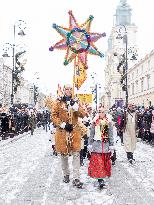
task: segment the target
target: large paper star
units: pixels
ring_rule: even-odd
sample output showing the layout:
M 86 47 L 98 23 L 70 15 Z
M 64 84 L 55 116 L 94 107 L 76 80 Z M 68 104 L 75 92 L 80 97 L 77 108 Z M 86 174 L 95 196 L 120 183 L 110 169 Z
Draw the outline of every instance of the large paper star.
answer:
M 75 18 L 72 13 L 72 11 L 69 11 L 69 28 L 66 28 L 53 24 L 53 28 L 64 38 L 58 42 L 53 46 L 50 47 L 49 50 L 52 51 L 56 48 L 57 49 L 63 50 L 67 50 L 65 58 L 64 65 L 68 65 L 74 59 L 77 57 L 84 67 L 87 68 L 87 54 L 91 54 L 101 56 L 99 57 L 104 57 L 104 55 L 100 52 L 98 50 L 95 46 L 94 43 L 95 42 L 102 37 L 105 37 L 106 35 L 105 33 L 101 34 L 97 33 L 90 33 L 90 31 L 91 23 L 94 17 L 90 15 L 88 19 L 84 24 L 80 25 L 77 23 Z

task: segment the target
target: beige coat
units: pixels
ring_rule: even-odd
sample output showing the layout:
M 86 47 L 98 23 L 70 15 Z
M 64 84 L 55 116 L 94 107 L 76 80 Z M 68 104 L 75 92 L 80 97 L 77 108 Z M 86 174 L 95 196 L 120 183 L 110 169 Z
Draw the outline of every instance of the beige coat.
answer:
M 81 147 L 81 129 L 78 123 L 78 119 L 79 117 L 83 118 L 86 114 L 84 110 L 83 110 L 80 106 L 78 111 L 74 111 L 73 114 L 72 122 L 73 126 L 73 130 L 70 134 L 63 129 L 59 128 L 63 121 L 64 122 L 66 123 L 70 121 L 68 109 L 67 111 L 67 103 L 59 100 L 57 100 L 54 104 L 52 111 L 52 119 L 53 123 L 57 126 L 55 136 L 55 144 L 56 152 L 63 154 L 67 154 L 71 151 L 75 152 L 80 151 Z M 71 137 L 71 144 L 69 144 L 68 138 Z
M 136 117 L 135 113 L 131 113 L 131 116 L 128 112 L 127 115 L 126 128 L 124 134 L 124 143 L 125 151 L 127 152 L 131 152 L 133 153 L 136 148 L 136 144 L 137 140 L 136 135 Z

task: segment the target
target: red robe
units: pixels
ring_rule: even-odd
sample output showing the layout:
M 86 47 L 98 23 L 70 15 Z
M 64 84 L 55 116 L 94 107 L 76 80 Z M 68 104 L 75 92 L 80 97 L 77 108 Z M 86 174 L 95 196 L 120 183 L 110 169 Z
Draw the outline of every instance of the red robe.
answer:
M 93 178 L 101 178 L 110 177 L 111 175 L 111 152 L 109 153 L 98 153 L 92 152 L 91 155 L 90 161 L 88 169 L 88 175 Z M 102 150 L 105 150 L 103 149 L 104 141 L 107 139 L 104 139 L 106 135 L 106 133 L 102 132 Z

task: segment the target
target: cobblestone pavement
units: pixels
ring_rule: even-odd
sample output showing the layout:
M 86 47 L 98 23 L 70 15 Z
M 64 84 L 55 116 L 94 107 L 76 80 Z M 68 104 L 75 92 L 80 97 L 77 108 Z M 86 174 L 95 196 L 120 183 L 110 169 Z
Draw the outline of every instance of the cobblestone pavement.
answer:
M 84 186 L 82 190 L 78 190 L 71 185 L 73 184 L 64 184 L 62 181 L 62 175 L 59 157 L 52 156 L 51 144 L 48 140 L 49 134 L 40 129 L 35 131 L 35 133 L 32 137 L 29 133 L 26 136 L 22 137 L 17 140 L 2 146 L 0 145 L 0 205 L 62 205 L 130 205 L 154 205 L 154 149 L 148 145 L 138 142 L 135 157 L 137 162 L 133 165 L 129 165 L 127 161 L 123 146 L 117 143 L 117 157 L 116 166 L 113 167 L 113 173 L 111 178 L 106 180 L 107 188 L 102 191 L 98 190 L 97 184 L 95 180 L 91 179 L 87 176 L 87 171 L 88 161 L 85 161 L 85 165 L 81 169 L 81 178 L 84 183 Z M 70 156 L 70 165 L 72 160 Z

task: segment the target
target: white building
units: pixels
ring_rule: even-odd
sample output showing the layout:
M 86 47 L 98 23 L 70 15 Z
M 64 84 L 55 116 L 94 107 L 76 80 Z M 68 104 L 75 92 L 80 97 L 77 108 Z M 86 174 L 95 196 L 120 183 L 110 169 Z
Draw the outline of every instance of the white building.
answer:
M 46 95 L 44 93 L 40 92 L 39 93 L 37 103 L 37 109 L 43 109 L 45 106 L 45 101 Z
M 19 103 L 24 104 L 22 103 L 29 104 L 34 104 L 34 96 L 33 85 L 32 85 L 22 78 L 21 79 L 21 85 L 17 88 L 17 92 L 14 95 L 14 103 L 17 104 Z
M 11 105 L 11 101 L 12 85 L 12 69 L 8 66 L 6 66 L 3 58 L 0 58 L 0 102 L 3 106 L 8 107 L 12 106 Z M 14 104 L 29 104 L 33 106 L 35 105 L 34 100 L 34 84 L 30 84 L 29 82 L 22 78 L 21 79 L 21 84 L 22 85 L 18 86 L 17 91 L 18 92 L 14 93 L 14 101 L 13 99 Z M 39 95 L 37 101 L 38 101 L 37 104 L 38 109 L 42 108 L 44 107 L 44 103 L 45 95 L 41 92 L 39 92 Z
M 111 32 L 110 36 L 108 40 L 108 49 L 106 53 L 106 57 L 105 76 L 105 89 L 104 87 L 105 92 L 103 96 L 102 97 L 102 104 L 107 107 L 111 107 L 114 103 L 118 106 L 124 104 L 125 98 L 125 92 L 122 91 L 122 86 L 120 83 L 121 75 L 118 71 L 117 73 L 117 67 L 119 63 L 119 58 L 122 54 L 126 55 L 126 46 L 125 35 L 127 35 L 127 39 L 128 39 L 127 43 L 128 53 L 128 64 L 130 68 L 133 64 L 129 59 L 132 55 L 131 51 L 135 50 L 137 49 L 136 40 L 136 35 L 137 29 L 136 25 L 131 22 L 131 10 L 132 10 L 128 4 L 127 5 L 127 0 L 120 0 L 120 2 L 116 10 L 116 19 L 115 24 L 112 29 Z M 115 54 L 119 54 L 116 57 Z
M 133 103 L 136 105 L 143 105 L 147 107 L 147 106 L 154 105 L 154 50 L 152 50 L 149 54 L 145 56 L 142 60 L 128 70 L 128 88 L 129 102 Z
M 12 72 L 11 68 L 5 65 L 4 62 L 3 58 L 1 58 L 0 61 L 0 102 L 1 102 L 3 106 L 8 107 L 9 107 L 11 103 L 11 99 L 12 85 Z

